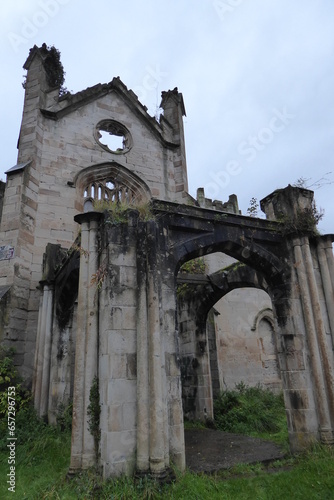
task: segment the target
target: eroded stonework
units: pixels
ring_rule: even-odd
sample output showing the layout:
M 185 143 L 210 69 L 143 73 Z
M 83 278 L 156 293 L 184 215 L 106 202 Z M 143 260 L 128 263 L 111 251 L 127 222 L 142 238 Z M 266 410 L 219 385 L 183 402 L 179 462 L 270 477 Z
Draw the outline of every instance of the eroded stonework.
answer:
M 133 473 L 166 476 L 172 462 L 183 471 L 185 464 L 183 418 L 207 420 L 213 417 L 213 399 L 221 390 L 241 381 L 254 385 L 260 382 L 274 390 L 283 389 L 292 451 L 301 449 L 316 439 L 330 444 L 334 443 L 334 370 L 333 349 L 334 327 L 334 265 L 332 247 L 333 236 L 316 234 L 312 191 L 289 186 L 273 193 L 261 201 L 267 220 L 240 215 L 235 194 L 225 202 L 208 200 L 200 188 L 196 200 L 188 194 L 186 157 L 183 130 L 184 102 L 177 89 L 162 93 L 160 120 L 151 117 L 133 92 L 117 78 L 77 93 L 60 95 L 60 80 L 49 77 L 60 74 L 59 62 L 45 45 L 32 48 L 26 63 L 25 99 L 19 142 L 18 164 L 7 172 L 7 182 L 0 189 L 1 226 L 0 295 L 1 341 L 16 347 L 16 361 L 28 385 L 32 385 L 36 410 L 55 424 L 59 407 L 73 402 L 73 424 L 70 472 L 100 463 L 105 477 Z M 90 393 L 98 382 L 101 438 L 98 444 L 88 429 Z M 203 259 L 204 267 L 183 273 L 181 266 L 195 258 Z M 118 148 L 104 143 L 105 133 L 122 140 Z

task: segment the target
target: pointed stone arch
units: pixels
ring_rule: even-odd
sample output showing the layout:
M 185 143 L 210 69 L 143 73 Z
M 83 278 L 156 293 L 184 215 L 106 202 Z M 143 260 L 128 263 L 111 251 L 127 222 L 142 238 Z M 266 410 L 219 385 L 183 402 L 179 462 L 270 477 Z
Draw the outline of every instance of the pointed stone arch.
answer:
M 249 288 L 261 290 L 268 293 L 269 287 L 264 275 L 242 262 L 237 262 L 208 275 L 193 275 L 179 274 L 177 280 L 178 286 L 183 293 L 178 298 L 177 304 L 178 316 L 178 326 L 180 350 L 183 412 L 186 418 L 200 420 L 213 417 L 213 400 L 220 393 L 222 381 L 220 373 L 224 372 L 218 362 L 219 356 L 219 346 L 217 342 L 215 322 L 213 309 L 220 300 L 234 290 Z M 258 323 L 263 318 L 270 317 L 270 327 L 274 332 L 274 319 L 272 309 L 266 309 L 262 316 L 258 318 Z M 260 377 L 261 367 L 258 362 L 251 360 L 256 371 L 255 379 Z M 279 378 L 275 389 L 280 387 Z M 276 343 L 276 336 L 271 339 Z
M 265 308 L 258 312 L 254 319 L 251 329 L 253 331 L 257 330 L 259 323 L 263 320 L 265 320 L 270 324 L 272 329 L 275 330 L 275 325 L 273 313 L 272 309 L 268 308 Z

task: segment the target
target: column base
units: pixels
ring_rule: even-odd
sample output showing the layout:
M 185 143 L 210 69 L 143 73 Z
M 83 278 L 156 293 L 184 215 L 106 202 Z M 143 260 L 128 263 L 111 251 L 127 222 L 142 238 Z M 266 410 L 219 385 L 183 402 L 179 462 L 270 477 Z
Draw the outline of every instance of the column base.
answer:
M 72 479 L 82 471 L 82 469 L 70 467 L 67 472 L 66 477 L 68 479 Z
M 144 471 L 140 470 L 137 470 L 135 474 L 135 480 L 143 479 L 143 478 L 147 477 L 147 478 L 155 480 L 161 484 L 169 484 L 176 480 L 176 477 L 174 471 L 170 468 L 169 467 L 159 471 L 154 471 L 148 470 Z
M 329 446 L 334 445 L 334 434 L 332 430 L 330 429 L 320 429 L 319 434 L 320 432 L 320 441 L 322 444 L 331 445 Z

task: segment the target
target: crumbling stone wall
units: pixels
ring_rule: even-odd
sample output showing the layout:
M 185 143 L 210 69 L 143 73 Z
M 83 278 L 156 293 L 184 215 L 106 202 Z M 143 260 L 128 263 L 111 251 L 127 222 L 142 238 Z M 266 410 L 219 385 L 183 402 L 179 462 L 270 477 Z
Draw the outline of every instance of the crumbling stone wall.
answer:
M 199 320 L 198 310 L 202 295 L 205 292 L 201 286 L 200 290 L 196 290 L 196 286 L 190 286 L 178 295 L 178 326 L 180 349 L 180 365 L 182 388 L 182 397 L 184 417 L 190 420 L 200 420 L 204 421 L 209 418 L 213 419 L 213 407 L 212 386 L 210 364 L 210 355 L 205 317 Z
M 256 283 L 247 282 L 248 288 L 242 287 L 246 284 L 241 281 L 239 288 L 226 290 L 225 294 L 214 306 L 214 312 L 211 316 L 215 331 L 214 333 L 215 343 L 211 343 L 210 356 L 217 356 L 217 368 L 213 367 L 213 370 L 217 369 L 219 373 L 219 390 L 216 383 L 216 393 L 224 389 L 234 389 L 236 384 L 242 382 L 250 386 L 261 385 L 275 391 L 280 391 L 282 387 L 278 362 L 276 343 L 275 319 L 273 315 L 271 299 L 265 291 L 255 288 Z M 241 263 L 224 254 L 212 254 L 205 258 L 207 271 L 209 275 L 220 270 L 227 273 L 234 269 L 238 269 Z
M 34 370 L 34 396 L 37 410 L 54 422 L 59 403 L 73 396 L 73 427 L 70 472 L 101 464 L 105 476 L 136 473 L 167 478 L 172 462 L 182 471 L 185 467 L 182 396 L 182 376 L 192 378 L 198 389 L 191 402 L 191 411 L 196 414 L 210 413 L 213 364 L 210 360 L 209 337 L 205 322 L 211 307 L 231 290 L 245 286 L 265 290 L 271 299 L 277 351 L 287 413 L 291 450 L 300 450 L 314 441 L 334 444 L 334 311 L 333 304 L 334 282 L 333 236 L 316 234 L 313 192 L 289 186 L 266 197 L 261 203 L 268 220 L 245 217 L 239 213 L 236 196 L 232 195 L 226 203 L 206 199 L 202 189 L 197 202 L 188 195 L 182 118 L 185 113 L 182 95 L 175 89 L 162 94 L 164 114 L 158 122 L 147 114 L 146 109 L 118 78 L 75 94 L 60 95 L 61 78 L 50 77 L 60 69 L 58 57 L 49 57 L 52 49 L 33 47 L 26 62 L 25 99 L 19 145 L 18 164 L 7 172 L 0 231 L 2 246 L 10 250 L 6 260 L 0 260 L 0 292 L 3 338 L 17 345 L 17 360 L 29 384 Z M 220 269 L 208 275 L 200 285 L 203 292 L 199 309 L 193 295 L 187 302 L 177 302 L 178 271 L 187 260 L 222 252 L 244 264 L 233 270 Z M 88 429 L 88 408 L 90 393 L 98 380 L 101 440 L 98 444 Z M 103 131 L 124 138 L 122 147 L 114 151 L 100 141 Z M 269 315 L 255 318 L 255 328 L 263 329 Z M 43 254 L 55 256 L 53 265 Z M 75 340 L 75 365 L 72 360 Z
M 109 177 L 103 177 L 104 182 L 119 182 L 120 178 L 132 179 L 126 188 L 136 195 L 137 186 L 133 179 L 139 178 L 146 187 L 148 198 L 153 197 L 180 202 L 188 199 L 182 116 L 185 112 L 182 96 L 176 89 L 164 93 L 162 103 L 164 113 L 159 122 L 150 116 L 135 94 L 124 85 L 118 77 L 107 84 L 100 84 L 75 94 L 61 93 L 61 64 L 56 49 L 44 46 L 33 47 L 24 65 L 26 72 L 24 109 L 18 145 L 18 164 L 7 171 L 7 181 L 4 194 L 0 231 L 1 245 L 11 246 L 14 250 L 14 255 L 10 262 L 0 261 L 0 286 L 11 286 L 9 307 L 11 312 L 8 325 L 4 325 L 4 338 L 16 346 L 17 361 L 28 385 L 31 384 L 35 353 L 36 332 L 40 299 L 39 284 L 43 277 L 43 254 L 48 243 L 59 244 L 68 250 L 78 235 L 79 227 L 73 217 L 83 211 L 85 200 L 101 198 L 100 189 L 106 190 L 97 171 L 109 169 Z M 100 141 L 100 132 L 103 128 L 117 134 L 124 133 L 124 149 L 112 151 Z M 79 177 L 85 169 L 96 181 L 94 197 L 88 175 Z M 87 180 L 87 186 L 81 183 L 82 178 Z
M 215 318 L 218 358 L 221 386 L 223 388 L 233 389 L 237 383 L 243 382 L 248 385 L 253 386 L 259 384 L 272 390 L 279 391 L 282 387 L 280 375 L 276 345 L 276 332 L 270 298 L 264 291 L 244 289 L 233 290 L 214 306 L 220 316 Z M 254 302 L 258 307 L 258 311 L 254 311 Z

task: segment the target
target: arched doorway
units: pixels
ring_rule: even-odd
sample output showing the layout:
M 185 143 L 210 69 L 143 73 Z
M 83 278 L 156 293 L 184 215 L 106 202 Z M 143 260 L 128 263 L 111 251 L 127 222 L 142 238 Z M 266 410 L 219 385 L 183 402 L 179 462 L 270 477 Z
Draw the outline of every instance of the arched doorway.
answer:
M 253 386 L 260 384 L 273 390 L 280 391 L 282 387 L 278 362 L 275 328 L 275 321 L 268 293 L 263 289 L 266 285 L 262 277 L 246 266 L 236 262 L 214 273 L 207 273 L 221 263 L 218 255 L 214 264 L 213 259 L 216 254 L 212 254 L 207 265 L 202 257 L 190 261 L 182 267 L 178 275 L 177 297 L 178 301 L 178 325 L 181 359 L 182 398 L 185 419 L 192 420 L 205 420 L 213 417 L 213 400 L 224 389 L 232 389 L 240 382 Z

